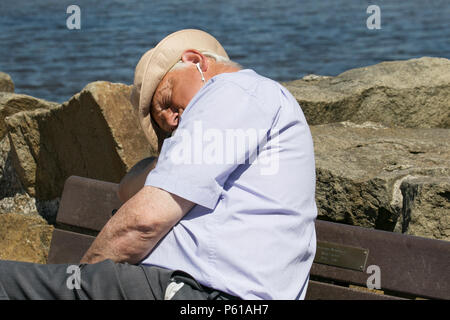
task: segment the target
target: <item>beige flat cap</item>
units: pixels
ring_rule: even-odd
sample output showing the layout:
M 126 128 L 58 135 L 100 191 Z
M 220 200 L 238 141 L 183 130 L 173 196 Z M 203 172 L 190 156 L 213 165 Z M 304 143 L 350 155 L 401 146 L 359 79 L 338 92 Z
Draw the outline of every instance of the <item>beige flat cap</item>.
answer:
M 150 105 L 155 91 L 160 82 L 166 74 L 181 58 L 182 53 L 188 49 L 195 49 L 202 52 L 206 51 L 220 55 L 228 58 L 227 53 L 218 41 L 212 36 L 204 31 L 193 29 L 186 29 L 175 32 L 169 35 L 159 42 L 157 46 L 146 52 L 141 58 L 136 67 L 135 72 L 134 83 L 130 99 L 134 107 L 138 109 L 139 121 L 148 141 L 150 142 L 155 141 L 156 135 L 152 122 L 150 111 Z

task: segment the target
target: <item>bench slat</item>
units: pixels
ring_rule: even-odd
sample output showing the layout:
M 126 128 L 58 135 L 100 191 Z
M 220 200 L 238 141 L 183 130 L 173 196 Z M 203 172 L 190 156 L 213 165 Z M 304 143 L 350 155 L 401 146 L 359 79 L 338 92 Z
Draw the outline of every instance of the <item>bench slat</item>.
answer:
M 55 229 L 52 237 L 50 250 L 47 263 L 50 264 L 59 264 L 61 263 L 78 264 L 81 259 L 92 243 L 96 237 L 80 234 L 65 230 Z
M 89 229 L 89 230 L 100 231 L 110 218 L 112 210 L 120 207 L 122 203 L 118 198 L 116 193 L 118 188 L 118 184 L 74 176 L 71 176 L 66 180 L 56 221 L 57 223 Z
M 362 291 L 346 287 L 310 280 L 308 286 L 307 293 L 305 299 L 308 300 L 399 300 L 403 300 L 401 298 L 385 295 L 373 293 L 372 292 Z
M 316 224 L 317 239 L 324 241 L 369 249 L 368 257 L 366 266 L 375 265 L 380 267 L 381 290 L 406 293 L 415 296 L 442 299 L 450 299 L 450 242 L 406 235 L 390 232 L 346 225 L 318 220 Z M 347 282 L 366 287 L 367 278 L 372 274 L 314 263 L 310 274 L 324 278 Z

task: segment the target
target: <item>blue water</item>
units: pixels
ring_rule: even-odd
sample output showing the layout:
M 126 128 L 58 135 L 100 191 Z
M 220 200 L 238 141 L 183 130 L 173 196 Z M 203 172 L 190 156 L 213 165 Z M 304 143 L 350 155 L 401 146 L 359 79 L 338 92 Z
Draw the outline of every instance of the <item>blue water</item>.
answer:
M 263 1 L 245 0 L 195 1 L 167 0 L 163 1 L 125 0 L 92 1 L 80 0 L 41 0 L 33 2 L 29 0 L 0 0 L 0 70 L 12 76 L 18 93 L 23 93 L 53 101 L 64 102 L 90 82 L 100 80 L 132 84 L 135 66 L 141 55 L 169 33 L 185 28 L 198 28 L 210 32 L 221 42 L 233 60 L 264 75 L 279 81 L 298 79 L 307 74 L 336 75 L 349 69 L 373 64 L 388 60 L 408 59 L 424 56 L 450 57 L 450 0 L 423 1 L 419 0 L 401 1 L 374 0 L 368 1 L 310 0 L 267 0 Z M 70 30 L 66 27 L 67 7 L 75 3 L 81 8 L 81 30 Z M 381 29 L 369 30 L 365 24 L 369 14 L 365 11 L 370 4 L 378 5 L 381 10 Z

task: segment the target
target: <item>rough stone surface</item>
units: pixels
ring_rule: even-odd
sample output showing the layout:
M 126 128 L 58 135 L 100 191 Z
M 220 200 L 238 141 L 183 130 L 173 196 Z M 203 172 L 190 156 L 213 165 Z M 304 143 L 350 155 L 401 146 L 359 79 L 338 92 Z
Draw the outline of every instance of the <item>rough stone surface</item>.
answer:
M 57 106 L 57 103 L 35 98 L 31 96 L 21 94 L 17 94 L 5 92 L 0 92 L 0 140 L 4 137 L 7 131 L 5 122 L 5 118 L 13 114 L 21 111 L 30 110 L 41 108 L 49 109 Z
M 401 185 L 401 190 L 403 197 L 403 201 L 401 227 L 401 232 L 413 235 L 450 241 L 450 177 L 436 177 L 412 176 L 404 180 Z
M 9 140 L 6 135 L 4 138 L 0 140 L 0 199 L 7 197 L 11 197 L 18 193 L 24 193 L 24 190 L 12 164 L 11 154 L 10 149 L 10 144 Z
M 31 196 L 40 200 L 52 200 L 60 197 L 65 180 L 72 174 L 117 183 L 134 164 L 145 157 L 155 155 L 156 145 L 149 145 L 138 123 L 129 99 L 131 86 L 106 82 L 95 82 L 88 85 L 66 103 L 50 109 L 38 109 L 14 114 L 6 119 L 11 146 L 12 164 L 26 192 Z
M 378 122 L 390 127 L 433 128 L 450 128 L 450 60 L 443 58 L 438 58 L 422 57 L 424 58 L 401 61 L 384 62 L 371 66 L 349 70 L 335 77 L 327 77 L 311 75 L 299 80 L 283 83 L 296 98 L 301 106 L 310 125 L 349 121 L 356 123 L 362 123 L 367 121 Z
M 3 72 L 0 72 L 0 92 L 14 92 L 14 84 L 10 76 L 7 74 Z
M 44 201 L 46 200 L 38 200 L 32 197 L 25 193 L 17 193 L 13 196 L 7 197 L 0 199 L 0 214 L 7 213 L 32 214 L 38 214 L 44 218 L 48 222 L 52 224 L 56 223 L 56 217 L 59 206 L 60 198 Z
M 40 214 L 47 222 L 51 223 L 55 222 L 59 204 L 59 198 L 47 201 L 36 199 L 28 195 L 22 186 L 20 181 L 11 162 L 11 157 L 10 146 L 8 137 L 4 137 L 0 142 L 0 214 L 10 213 L 25 214 Z
M 406 178 L 414 176 L 450 178 L 450 129 L 422 129 L 388 128 L 371 123 L 353 125 L 349 122 L 332 124 L 311 126 L 315 149 L 317 180 L 316 199 L 319 211 L 319 218 L 349 224 L 392 231 L 401 227 L 396 227 L 397 223 L 402 224 L 401 214 L 404 206 L 401 185 Z M 415 208 L 411 216 L 418 217 L 420 212 L 424 216 L 438 215 L 437 210 L 448 217 L 449 211 L 441 207 L 442 204 L 433 198 L 431 194 L 444 192 L 430 184 L 419 190 L 410 206 Z M 409 226 L 411 231 L 416 224 L 410 221 Z M 419 205 L 419 201 L 427 202 Z
M 0 200 L 0 214 L 10 213 L 27 214 L 38 214 L 38 210 L 36 206 L 36 202 L 35 199 L 26 194 L 20 194 L 18 193 L 11 197 L 5 197 Z
M 39 263 L 46 263 L 52 235 L 54 227 L 50 225 L 40 216 L 36 214 L 0 213 L 0 259 L 21 261 Z

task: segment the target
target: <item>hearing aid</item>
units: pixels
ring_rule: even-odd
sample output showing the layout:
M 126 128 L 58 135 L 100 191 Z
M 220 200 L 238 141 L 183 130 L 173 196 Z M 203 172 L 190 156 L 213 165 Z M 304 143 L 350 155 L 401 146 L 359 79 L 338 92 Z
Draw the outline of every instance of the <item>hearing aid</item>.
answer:
M 204 83 L 205 81 L 204 75 L 200 67 L 200 64 L 198 63 L 196 63 L 196 66 L 201 75 L 201 78 Z

